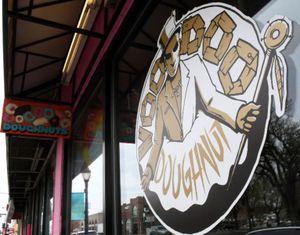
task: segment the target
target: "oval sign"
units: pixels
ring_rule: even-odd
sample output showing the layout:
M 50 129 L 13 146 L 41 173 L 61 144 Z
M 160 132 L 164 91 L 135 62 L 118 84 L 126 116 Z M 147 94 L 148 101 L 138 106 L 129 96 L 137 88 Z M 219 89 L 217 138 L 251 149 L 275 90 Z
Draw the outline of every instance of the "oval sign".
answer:
M 167 229 L 176 234 L 203 234 L 209 231 L 227 215 L 246 189 L 255 171 L 266 135 L 269 118 L 271 97 L 274 97 L 277 115 L 283 115 L 286 97 L 286 63 L 281 53 L 291 37 L 291 22 L 283 17 L 276 17 L 267 24 L 261 33 L 253 20 L 234 8 L 224 4 L 209 4 L 193 9 L 178 20 L 173 12 L 162 28 L 157 45 L 158 49 L 147 74 L 141 96 L 138 111 L 136 129 L 137 157 L 141 179 L 141 184 L 146 200 L 156 217 Z

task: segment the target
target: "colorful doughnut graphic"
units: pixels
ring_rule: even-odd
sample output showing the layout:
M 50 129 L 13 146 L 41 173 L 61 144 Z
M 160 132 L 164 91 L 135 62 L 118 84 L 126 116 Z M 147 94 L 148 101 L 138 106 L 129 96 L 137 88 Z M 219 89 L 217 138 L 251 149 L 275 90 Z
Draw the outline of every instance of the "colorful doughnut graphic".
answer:
M 17 115 L 15 119 L 17 123 L 22 123 L 24 120 L 23 116 L 21 115 Z
M 46 136 L 55 137 L 70 138 L 71 128 L 71 119 L 72 115 L 71 108 L 65 105 L 48 104 L 44 103 L 32 102 L 8 99 L 5 99 L 3 106 L 3 112 L 1 130 L 3 132 L 13 134 L 27 135 Z
M 32 114 L 33 113 L 29 111 L 27 112 L 23 115 L 25 121 L 30 122 L 32 122 L 37 118 Z
M 66 117 L 69 118 L 73 117 L 72 116 L 72 114 L 70 110 L 65 110 L 64 112 Z
M 49 108 L 45 108 L 44 111 L 44 117 L 48 119 L 49 119 L 53 118 L 55 114 L 53 109 Z
M 17 105 L 13 103 L 10 103 L 6 105 L 5 110 L 8 115 L 14 115 L 15 111 L 16 110 L 18 106 Z

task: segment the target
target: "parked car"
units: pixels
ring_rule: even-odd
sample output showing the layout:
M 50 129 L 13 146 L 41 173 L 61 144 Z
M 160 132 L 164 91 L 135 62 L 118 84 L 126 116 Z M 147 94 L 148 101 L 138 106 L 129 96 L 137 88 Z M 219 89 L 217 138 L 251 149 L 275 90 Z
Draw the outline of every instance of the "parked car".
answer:
M 157 225 L 159 226 L 152 226 L 151 228 L 150 235 L 171 235 L 172 233 L 170 232 L 165 228 L 161 225 Z
M 279 227 L 277 228 L 269 228 L 252 231 L 246 234 L 247 235 L 300 235 L 300 227 Z
M 72 235 L 98 235 L 98 233 L 97 232 L 93 230 L 89 230 L 87 234 L 83 231 L 75 232 L 77 233 L 72 233 Z

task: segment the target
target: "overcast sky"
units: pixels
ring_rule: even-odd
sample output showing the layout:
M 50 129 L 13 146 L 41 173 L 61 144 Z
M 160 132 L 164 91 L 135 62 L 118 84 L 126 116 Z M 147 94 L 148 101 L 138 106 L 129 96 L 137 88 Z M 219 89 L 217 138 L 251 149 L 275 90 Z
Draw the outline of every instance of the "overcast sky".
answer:
M 298 108 L 300 104 L 300 100 L 299 96 L 300 94 L 297 89 L 300 87 L 299 71 L 299 67 L 298 63 L 300 54 L 300 43 L 299 45 L 300 29 L 299 0 L 284 0 L 286 1 L 279 0 L 269 2 L 265 8 L 253 17 L 257 23 L 261 31 L 263 27 L 271 18 L 277 15 L 284 16 L 288 17 L 293 23 L 293 37 L 288 45 L 284 51 L 282 52 L 284 56 L 287 63 L 287 69 L 288 75 L 287 79 L 288 89 L 288 94 L 287 99 L 292 101 L 293 105 L 293 114 L 295 119 L 299 121 L 300 119 L 300 109 Z

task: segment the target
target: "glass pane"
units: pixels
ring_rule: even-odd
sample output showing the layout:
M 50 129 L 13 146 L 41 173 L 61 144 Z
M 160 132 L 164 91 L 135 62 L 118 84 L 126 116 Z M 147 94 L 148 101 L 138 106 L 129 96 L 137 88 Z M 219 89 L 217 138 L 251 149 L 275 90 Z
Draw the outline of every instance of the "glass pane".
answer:
M 93 98 L 86 109 L 81 112 L 85 114 L 81 118 L 78 125 L 74 128 L 72 154 L 72 188 L 71 223 L 70 228 L 71 234 L 86 234 L 83 232 L 87 229 L 89 234 L 103 233 L 103 105 L 103 97 L 99 91 L 98 96 Z M 87 219 L 88 223 L 84 223 Z
M 136 158 L 136 145 L 129 143 L 120 143 L 120 157 L 121 179 L 121 196 L 122 234 L 170 234 L 159 222 L 155 217 L 147 204 L 142 191 L 140 187 L 140 179 L 137 161 Z
M 278 119 L 275 113 L 273 104 L 264 148 L 261 155 L 259 164 L 247 189 L 241 198 L 225 219 L 220 222 L 212 231 L 206 234 L 219 235 L 246 234 L 252 231 L 259 230 L 256 234 L 300 234 L 300 229 L 284 230 L 272 229 L 280 227 L 292 227 L 300 224 L 300 116 L 300 111 L 299 107 L 300 97 L 297 93 L 300 86 L 298 60 L 300 53 L 299 37 L 300 33 L 300 17 L 298 10 L 300 4 L 298 0 L 272 0 L 253 17 L 258 24 L 260 32 L 266 23 L 276 15 L 280 14 L 287 17 L 293 21 L 293 37 L 286 49 L 282 53 L 286 61 L 288 70 L 287 95 L 287 107 L 284 115 Z M 120 112 L 121 120 L 119 133 L 121 142 L 129 142 L 133 143 L 120 143 L 122 222 L 122 234 L 170 234 L 159 223 L 149 208 L 144 198 L 140 185 L 140 178 L 136 155 L 137 150 L 133 140 L 135 123 L 131 118 L 127 118 L 128 114 L 137 113 L 142 81 L 136 79 L 136 86 L 130 90 L 122 90 L 126 85 L 126 80 L 131 81 L 134 76 L 122 60 L 119 65 L 120 89 L 127 96 L 120 100 Z M 132 48 L 128 48 L 124 54 L 124 58 L 139 71 L 145 70 L 146 62 L 150 63 L 154 55 L 149 53 L 140 55 Z M 145 42 L 143 33 L 147 32 L 155 40 L 159 37 L 149 25 L 149 20 L 143 26 L 135 40 L 141 42 Z M 164 25 L 163 17 L 170 16 L 169 12 L 161 14 L 155 19 L 156 25 Z M 242 9 L 246 12 L 251 10 L 251 6 L 245 1 L 239 1 L 246 9 Z M 162 6 L 158 5 L 154 12 Z M 145 114 L 149 112 L 146 106 Z
M 285 16 L 293 21 L 293 37 L 287 47 L 282 53 L 287 63 L 288 76 L 287 89 L 287 106 L 285 114 L 280 118 L 277 117 L 273 106 L 265 145 L 257 168 L 250 184 L 243 196 L 230 213 L 210 234 L 231 234 L 234 232 L 244 234 L 250 231 L 255 231 L 249 234 L 257 235 L 288 234 L 300 234 L 299 228 L 291 228 L 300 224 L 300 157 L 299 159 L 300 147 L 299 137 L 300 131 L 300 115 L 299 108 L 300 97 L 296 88 L 299 87 L 299 79 L 300 71 L 297 65 L 300 52 L 300 46 L 299 42 L 300 28 L 299 29 L 300 17 L 298 11 L 296 10 L 299 5 L 299 1 L 295 0 L 282 1 L 278 0 L 273 0 L 253 17 L 261 29 L 272 17 L 279 14 Z M 278 229 L 278 227 L 289 227 L 289 229 Z

